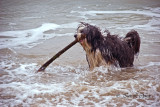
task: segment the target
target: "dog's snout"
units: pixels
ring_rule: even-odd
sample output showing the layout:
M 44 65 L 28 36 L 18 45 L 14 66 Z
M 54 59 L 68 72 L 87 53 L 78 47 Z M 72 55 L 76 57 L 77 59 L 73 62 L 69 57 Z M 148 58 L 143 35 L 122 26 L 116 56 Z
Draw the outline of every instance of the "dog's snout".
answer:
M 75 34 L 74 37 L 77 38 L 77 34 Z

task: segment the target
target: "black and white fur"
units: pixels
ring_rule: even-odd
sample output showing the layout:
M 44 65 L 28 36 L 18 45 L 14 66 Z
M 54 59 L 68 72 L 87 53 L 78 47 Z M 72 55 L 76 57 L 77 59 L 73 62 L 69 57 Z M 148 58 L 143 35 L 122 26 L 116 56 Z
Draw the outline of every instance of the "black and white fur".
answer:
M 116 35 L 111 35 L 107 30 L 102 33 L 98 27 L 91 25 L 87 23 L 81 22 L 81 23 L 77 29 L 77 33 L 75 34 L 75 38 L 77 38 L 84 49 L 86 53 L 86 57 L 90 70 L 92 70 L 96 67 L 103 65 L 111 65 L 123 67 L 133 67 L 134 55 L 138 53 L 140 48 L 140 38 L 138 33 L 134 30 L 132 30 L 126 34 L 126 35 L 123 39 L 119 37 Z M 85 38 L 82 40 L 80 39 L 82 35 L 85 35 Z

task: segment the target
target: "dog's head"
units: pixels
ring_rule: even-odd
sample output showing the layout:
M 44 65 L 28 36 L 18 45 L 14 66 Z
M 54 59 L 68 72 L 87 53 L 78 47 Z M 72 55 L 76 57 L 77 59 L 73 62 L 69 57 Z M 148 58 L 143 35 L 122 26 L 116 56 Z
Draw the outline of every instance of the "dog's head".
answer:
M 77 29 L 77 33 L 73 36 L 76 38 L 77 38 L 84 49 L 87 50 L 95 51 L 98 46 L 100 43 L 100 39 L 103 38 L 103 37 L 98 27 L 91 25 L 87 23 L 81 22 L 81 23 Z

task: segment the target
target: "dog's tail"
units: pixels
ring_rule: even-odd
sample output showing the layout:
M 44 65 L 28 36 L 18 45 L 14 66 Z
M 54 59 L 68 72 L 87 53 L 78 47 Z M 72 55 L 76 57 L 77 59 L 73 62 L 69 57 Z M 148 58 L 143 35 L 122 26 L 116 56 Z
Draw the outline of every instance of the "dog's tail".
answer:
M 140 41 L 141 43 L 140 38 L 138 32 L 134 30 L 131 30 L 131 31 L 127 33 L 125 38 L 124 39 L 128 44 L 132 49 L 133 47 L 134 53 L 135 54 L 139 53 L 140 47 Z

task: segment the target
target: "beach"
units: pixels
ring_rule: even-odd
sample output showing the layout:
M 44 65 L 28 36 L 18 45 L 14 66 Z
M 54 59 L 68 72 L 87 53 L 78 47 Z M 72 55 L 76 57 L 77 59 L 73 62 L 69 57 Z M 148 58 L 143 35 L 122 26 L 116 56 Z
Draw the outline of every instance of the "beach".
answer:
M 51 107 L 55 106 L 60 107 L 90 106 L 102 107 L 106 106 L 109 107 L 143 106 L 148 107 L 160 107 L 160 26 L 160 0 L 118 0 L 120 1 L 112 0 L 84 0 L 63 0 L 59 1 L 55 0 L 8 0 L 1 0 L 0 3 L 0 78 L 0 107 L 15 107 L 19 106 L 30 107 Z M 135 55 L 134 67 L 128 68 L 108 68 L 105 66 L 101 66 L 96 68 L 90 72 L 86 58 L 85 52 L 79 43 L 77 43 L 48 66 L 45 72 L 36 72 L 43 64 L 59 51 L 70 43 L 75 40 L 74 35 L 80 22 L 86 22 L 99 27 L 102 31 L 106 29 L 110 31 L 112 34 L 116 34 L 123 38 L 130 30 L 134 29 L 139 33 L 141 40 L 140 52 L 136 57 Z

